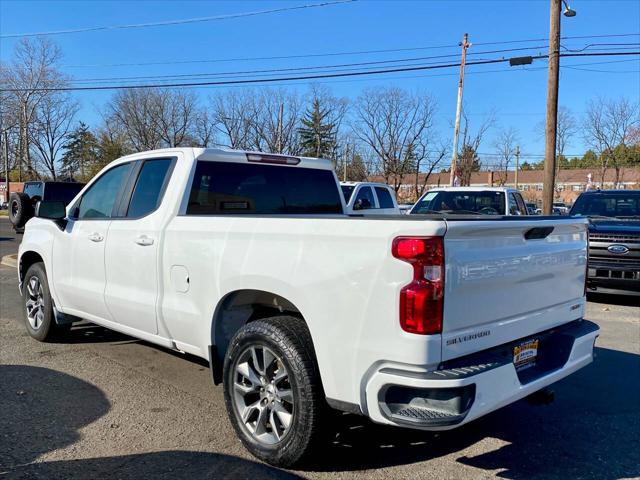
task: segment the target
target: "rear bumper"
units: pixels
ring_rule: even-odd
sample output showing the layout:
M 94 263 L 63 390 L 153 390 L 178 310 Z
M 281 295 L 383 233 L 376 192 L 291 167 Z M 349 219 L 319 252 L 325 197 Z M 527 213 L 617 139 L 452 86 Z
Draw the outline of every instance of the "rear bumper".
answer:
M 563 326 L 484 351 L 441 364 L 439 370 L 428 372 L 418 372 L 407 369 L 385 366 L 378 369 L 371 375 L 366 386 L 367 413 L 372 420 L 381 423 L 430 430 L 440 430 L 454 428 L 516 401 L 549 385 L 567 376 L 592 362 L 594 345 L 600 329 L 595 323 L 579 319 Z M 537 366 L 517 372 L 512 362 L 513 347 L 529 338 L 536 338 L 540 340 Z

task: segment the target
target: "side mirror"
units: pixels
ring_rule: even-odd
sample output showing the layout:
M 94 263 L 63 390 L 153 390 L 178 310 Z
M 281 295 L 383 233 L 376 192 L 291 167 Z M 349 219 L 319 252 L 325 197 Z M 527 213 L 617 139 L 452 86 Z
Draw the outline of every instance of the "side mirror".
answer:
M 66 215 L 66 208 L 64 202 L 56 201 L 40 201 L 36 206 L 35 212 L 35 216 L 39 218 L 54 220 L 59 221 L 65 219 Z
M 363 209 L 362 208 L 362 200 L 356 200 L 358 201 L 354 202 L 353 209 L 354 211 Z

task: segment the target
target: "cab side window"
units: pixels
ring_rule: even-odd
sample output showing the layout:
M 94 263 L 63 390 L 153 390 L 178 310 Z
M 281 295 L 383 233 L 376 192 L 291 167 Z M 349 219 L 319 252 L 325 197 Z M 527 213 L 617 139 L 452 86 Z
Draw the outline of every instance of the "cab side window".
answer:
M 354 210 L 360 210 L 371 209 L 376 208 L 373 193 L 370 187 L 366 186 L 360 188 L 354 203 Z
M 388 189 L 383 187 L 375 187 L 376 192 L 380 208 L 385 209 L 393 209 L 394 205 L 393 200 L 390 193 Z
M 127 213 L 127 217 L 136 218 L 144 216 L 155 210 L 158 206 L 161 200 L 164 189 L 168 180 L 170 169 L 172 163 L 171 159 L 145 160 L 140 172 L 129 204 Z
M 525 215 L 527 210 L 523 210 L 516 196 L 512 191 L 509 195 L 509 210 L 510 208 L 509 214 L 512 215 Z
M 84 194 L 75 210 L 74 215 L 78 220 L 89 219 L 108 219 L 112 217 L 114 212 L 114 207 L 120 199 L 123 186 L 127 180 L 132 167 L 132 163 L 127 163 L 116 166 L 104 173 Z

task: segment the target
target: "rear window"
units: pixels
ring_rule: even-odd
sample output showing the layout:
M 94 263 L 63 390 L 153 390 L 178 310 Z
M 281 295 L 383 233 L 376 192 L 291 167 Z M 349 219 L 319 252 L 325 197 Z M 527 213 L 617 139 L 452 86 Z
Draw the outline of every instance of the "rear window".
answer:
M 333 172 L 327 170 L 238 163 L 198 161 L 197 164 L 186 214 L 197 215 L 220 214 L 343 214 L 341 198 Z
M 85 184 L 72 182 L 66 183 L 61 182 L 59 183 L 47 183 L 44 188 L 44 199 L 48 201 L 62 201 L 67 205 L 78 194 Z
M 624 216 L 640 216 L 640 192 L 636 193 L 631 192 L 623 194 L 613 194 L 607 195 L 606 193 L 590 194 L 582 194 L 576 201 L 570 213 L 571 215 L 586 216 L 605 216 L 609 217 Z
M 383 187 L 375 187 L 376 192 L 378 199 L 379 207 L 383 209 L 390 209 L 394 208 L 393 200 L 390 193 L 388 189 Z
M 474 213 L 492 215 L 504 215 L 505 207 L 505 198 L 503 192 L 491 191 L 468 192 L 460 191 L 438 191 L 436 192 L 428 192 L 419 200 L 410 213 L 413 214 L 423 214 L 439 212 L 450 213 Z
M 23 190 L 23 192 L 31 198 L 37 197 L 42 198 L 43 193 L 42 183 L 38 182 L 31 183 L 25 183 Z

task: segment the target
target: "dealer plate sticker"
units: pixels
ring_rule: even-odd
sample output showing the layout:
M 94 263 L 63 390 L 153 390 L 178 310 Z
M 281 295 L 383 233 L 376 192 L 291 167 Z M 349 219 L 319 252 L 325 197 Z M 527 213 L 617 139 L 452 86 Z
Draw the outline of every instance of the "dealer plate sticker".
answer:
M 513 362 L 517 370 L 525 369 L 534 366 L 536 362 L 538 352 L 539 342 L 538 338 L 537 339 L 529 340 L 515 347 L 513 353 Z

